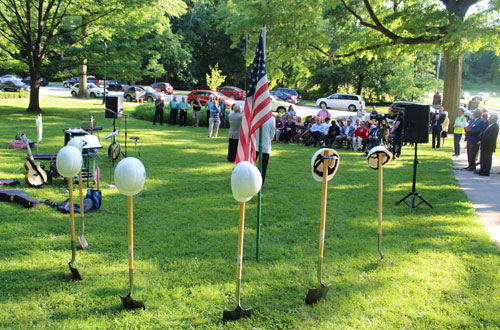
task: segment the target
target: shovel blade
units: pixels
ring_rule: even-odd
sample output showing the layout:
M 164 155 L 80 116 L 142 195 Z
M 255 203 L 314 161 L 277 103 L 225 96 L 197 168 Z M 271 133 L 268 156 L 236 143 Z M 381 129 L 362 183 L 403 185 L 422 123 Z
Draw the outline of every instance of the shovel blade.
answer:
M 319 288 L 310 288 L 307 295 L 305 299 L 306 304 L 310 304 L 309 305 L 313 304 L 326 297 L 328 291 L 331 285 L 329 283 L 326 287 L 325 285 L 321 284 Z
M 122 301 L 123 306 L 127 309 L 131 310 L 140 308 L 145 309 L 144 301 L 142 300 L 135 300 L 133 299 L 131 294 L 130 293 L 126 296 L 119 295 Z
M 237 320 L 243 317 L 251 317 L 252 309 L 253 308 L 243 309 L 240 304 L 236 306 L 235 310 L 224 310 L 223 315 L 223 321 L 226 321 Z
M 82 250 L 84 250 L 88 247 L 88 243 L 86 239 L 83 234 L 78 237 Z
M 68 264 L 71 272 L 73 276 L 74 279 L 77 280 L 82 280 L 82 278 L 79 272 L 76 268 L 73 267 L 72 262 L 69 262 Z

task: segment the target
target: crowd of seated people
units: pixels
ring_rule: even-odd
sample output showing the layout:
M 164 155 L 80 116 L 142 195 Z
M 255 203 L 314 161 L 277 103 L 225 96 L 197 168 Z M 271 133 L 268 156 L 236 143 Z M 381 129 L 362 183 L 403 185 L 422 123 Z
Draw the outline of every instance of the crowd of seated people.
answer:
M 373 147 L 379 145 L 384 145 L 388 146 L 390 142 L 389 135 L 389 123 L 385 120 L 379 121 L 375 119 L 364 121 L 358 119 L 354 121 L 352 117 L 346 118 L 340 118 L 331 120 L 329 117 L 323 118 L 319 116 L 307 116 L 303 121 L 300 116 L 296 116 L 292 114 L 284 114 L 283 117 L 276 115 L 276 127 L 275 142 L 292 143 L 302 143 L 308 146 L 320 146 L 335 147 L 339 149 L 345 148 L 358 152 L 363 152 L 367 153 Z

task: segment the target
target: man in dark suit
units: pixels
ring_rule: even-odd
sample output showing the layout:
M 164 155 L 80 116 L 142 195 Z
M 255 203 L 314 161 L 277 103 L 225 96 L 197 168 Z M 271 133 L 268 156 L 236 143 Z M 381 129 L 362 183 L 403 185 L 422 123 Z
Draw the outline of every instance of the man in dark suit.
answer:
M 431 119 L 432 139 L 432 148 L 436 148 L 434 147 L 440 148 L 440 140 L 441 132 L 443 128 L 443 123 L 446 117 L 444 113 L 444 108 L 440 107 L 439 111 L 437 111 L 431 115 Z M 436 144 L 436 138 L 437 140 L 437 147 Z
M 481 118 L 481 110 L 477 109 L 473 112 L 473 117 L 465 128 L 466 133 L 465 137 L 465 141 L 467 141 L 467 147 L 468 167 L 465 168 L 465 170 L 473 171 L 476 169 L 476 165 L 477 157 L 479 149 L 479 135 L 485 128 L 483 120 Z
M 474 172 L 482 176 L 489 176 L 492 163 L 492 155 L 495 151 L 496 148 L 497 138 L 499 131 L 499 127 L 497 123 L 498 117 L 496 114 L 492 114 L 489 119 L 487 128 L 479 135 L 481 155 L 480 156 L 480 171 Z

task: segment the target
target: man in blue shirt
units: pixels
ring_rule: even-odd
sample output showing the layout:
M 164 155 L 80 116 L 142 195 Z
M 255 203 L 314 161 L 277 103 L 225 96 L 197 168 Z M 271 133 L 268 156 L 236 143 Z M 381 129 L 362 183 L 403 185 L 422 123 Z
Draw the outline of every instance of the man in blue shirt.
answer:
M 479 135 L 484 129 L 484 123 L 481 117 L 481 110 L 477 109 L 473 112 L 473 117 L 465 128 L 465 141 L 467 141 L 467 149 L 468 167 L 463 168 L 466 170 L 473 171 L 476 169 L 477 157 L 479 149 Z
M 189 105 L 186 101 L 186 97 L 182 97 L 182 101 L 179 103 L 180 111 L 180 126 L 186 126 L 187 124 L 187 111 L 189 107 Z
M 209 122 L 208 137 L 209 139 L 212 135 L 212 130 L 214 133 L 214 137 L 218 137 L 218 131 L 220 123 L 220 108 L 217 97 L 215 98 L 212 105 L 210 106 L 209 111 L 210 115 Z
M 176 125 L 177 118 L 179 107 L 179 102 L 177 102 L 176 97 L 177 96 L 173 96 L 173 99 L 170 101 L 169 106 L 170 111 L 169 122 L 169 126 Z

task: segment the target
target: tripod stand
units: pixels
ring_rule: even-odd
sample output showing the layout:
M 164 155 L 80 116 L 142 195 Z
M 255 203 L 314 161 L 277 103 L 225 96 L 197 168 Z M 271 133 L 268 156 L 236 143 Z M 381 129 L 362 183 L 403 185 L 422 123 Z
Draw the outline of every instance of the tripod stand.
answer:
M 414 143 L 414 153 L 413 172 L 413 176 L 412 191 L 410 192 L 404 197 L 396 203 L 396 205 L 401 204 L 399 203 L 404 202 L 408 207 L 409 205 L 409 215 L 414 207 L 415 208 L 424 203 L 428 205 L 431 209 L 432 208 L 434 207 L 428 202 L 417 192 L 416 191 L 416 177 L 418 160 L 417 157 L 417 153 L 418 143 Z M 411 195 L 411 198 L 410 203 L 407 203 L 406 199 L 410 197 Z M 420 199 L 419 203 L 417 205 L 415 201 L 416 198 Z

